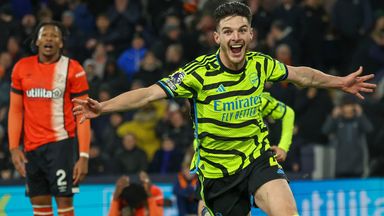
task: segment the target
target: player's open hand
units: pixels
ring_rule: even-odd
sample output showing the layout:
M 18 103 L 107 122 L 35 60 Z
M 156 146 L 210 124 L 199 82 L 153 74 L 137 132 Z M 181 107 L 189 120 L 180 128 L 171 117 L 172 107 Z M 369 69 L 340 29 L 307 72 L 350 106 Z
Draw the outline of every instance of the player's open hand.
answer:
M 82 123 L 87 119 L 94 118 L 100 115 L 101 113 L 101 108 L 102 110 L 101 104 L 97 101 L 90 98 L 87 98 L 87 100 L 79 99 L 80 98 L 75 98 L 71 101 L 76 104 L 77 104 L 73 109 L 73 114 L 77 116 L 77 115 L 81 115 L 80 123 Z
M 367 83 L 366 81 L 370 80 L 375 76 L 372 74 L 361 76 L 360 76 L 364 69 L 360 66 L 358 70 L 344 77 L 343 78 L 344 83 L 341 89 L 346 92 L 354 95 L 361 99 L 365 99 L 364 98 L 361 94 L 362 92 L 369 93 L 373 92 L 376 88 L 376 84 Z
M 122 175 L 124 176 L 122 176 L 117 180 L 114 193 L 113 197 L 115 200 L 119 200 L 118 199 L 122 192 L 125 187 L 129 186 L 130 182 L 130 180 L 128 176 Z
M 279 162 L 284 162 L 286 160 L 287 154 L 284 149 L 277 147 L 279 146 L 272 146 L 270 147 L 271 149 L 275 154 L 276 160 Z
M 19 149 L 13 149 L 9 152 L 11 152 L 12 161 L 15 167 L 18 172 L 22 177 L 26 177 L 26 173 L 25 164 L 28 162 L 23 152 Z
M 76 185 L 80 182 L 84 180 L 88 172 L 88 158 L 80 157 L 80 158 L 76 163 L 73 172 L 73 184 Z

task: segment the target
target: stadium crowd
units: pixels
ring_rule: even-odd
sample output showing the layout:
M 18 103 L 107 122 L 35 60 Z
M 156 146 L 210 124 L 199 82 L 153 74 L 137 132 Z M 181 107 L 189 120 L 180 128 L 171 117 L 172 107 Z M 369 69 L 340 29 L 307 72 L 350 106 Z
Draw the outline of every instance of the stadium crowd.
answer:
M 284 167 L 291 172 L 310 172 L 314 167 L 308 167 L 308 155 L 305 150 L 312 146 L 336 146 L 335 177 L 358 177 L 384 175 L 382 168 L 384 161 L 384 96 L 384 1 L 377 0 L 246 0 L 253 13 L 253 24 L 255 36 L 250 48 L 270 55 L 287 65 L 305 65 L 343 76 L 345 71 L 354 71 L 362 64 L 365 74 L 373 73 L 379 86 L 375 94 L 367 95 L 363 102 L 334 91 L 311 89 L 302 89 L 284 82 L 266 86 L 266 91 L 293 108 L 296 114 L 295 133 L 293 143 Z M 90 88 L 89 96 L 103 102 L 125 91 L 151 85 L 161 78 L 170 74 L 183 64 L 204 53 L 215 52 L 217 48 L 212 36 L 215 28 L 212 12 L 221 1 L 195 0 L 100 0 L 96 2 L 89 0 L 4 0 L 0 4 L 0 179 L 20 178 L 14 170 L 9 154 L 7 140 L 7 112 L 9 104 L 10 78 L 13 66 L 20 58 L 31 54 L 29 36 L 40 21 L 57 20 L 63 23 L 70 34 L 65 40 L 64 54 L 80 62 L 86 72 Z M 190 160 L 193 140 L 193 129 L 189 117 L 189 106 L 186 100 L 168 100 L 156 102 L 136 111 L 124 113 L 112 113 L 92 120 L 92 138 L 88 176 L 135 174 L 142 170 L 152 173 L 168 174 L 182 171 L 182 166 Z M 269 122 L 271 144 L 278 144 L 280 128 L 278 123 Z

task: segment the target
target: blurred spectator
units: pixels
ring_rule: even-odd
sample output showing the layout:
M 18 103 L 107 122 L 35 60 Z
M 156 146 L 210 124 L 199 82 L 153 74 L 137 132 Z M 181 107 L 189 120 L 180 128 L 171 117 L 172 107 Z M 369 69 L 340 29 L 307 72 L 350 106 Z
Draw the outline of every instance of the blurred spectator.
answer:
M 103 14 L 99 14 L 96 19 L 96 32 L 92 33 L 88 35 L 85 43 L 85 47 L 88 53 L 92 53 L 93 51 L 96 47 L 98 43 L 102 43 L 106 46 L 106 50 L 110 52 L 111 51 L 115 50 L 115 48 L 118 44 L 117 45 L 117 41 L 119 37 L 118 32 L 113 31 L 113 30 L 110 25 L 110 21 L 107 15 Z
M 147 14 L 151 16 L 150 17 L 151 23 L 154 28 L 156 32 L 160 32 L 166 16 L 173 13 L 177 13 L 182 11 L 182 1 L 176 0 L 148 0 L 147 3 Z
M 177 179 L 173 186 L 173 193 L 176 197 L 177 201 L 178 215 L 180 216 L 193 215 L 197 213 L 197 208 L 198 200 L 196 196 L 196 188 L 198 180 L 196 174 L 190 174 L 189 163 L 183 163 L 181 171 L 177 174 Z
M 300 7 L 296 5 L 295 0 L 281 0 L 281 5 L 276 8 L 273 12 L 273 17 L 275 22 L 277 20 L 284 21 L 287 27 L 290 27 L 292 32 L 293 36 L 297 38 L 297 37 L 301 31 L 300 27 L 301 17 L 302 11 Z
M 104 1 L 100 0 L 95 5 L 94 1 L 80 0 L 72 0 L 74 1 L 70 1 L 70 8 L 74 15 L 75 26 L 76 26 L 84 33 L 94 31 L 95 25 L 95 19 L 91 12 L 90 11 L 90 6 L 101 6 Z M 102 9 L 105 10 L 105 8 Z M 98 14 L 100 13 L 95 13 Z
M 142 149 L 137 146 L 137 142 L 136 138 L 134 134 L 126 134 L 122 139 L 122 141 L 123 149 L 118 150 L 114 156 L 115 163 L 116 165 L 115 169 L 115 173 L 120 174 L 124 173 L 127 174 L 133 174 L 137 173 L 142 170 L 146 170 L 147 168 L 148 163 L 147 161 L 147 157 L 145 153 Z
M 300 30 L 299 35 L 301 54 L 301 64 L 312 67 L 320 69 L 324 69 L 323 52 L 323 48 L 326 28 L 329 21 L 329 18 L 326 13 L 321 0 L 305 0 L 301 10 L 303 11 L 300 15 Z
M 293 34 L 292 27 L 287 26 L 284 22 L 285 21 L 281 21 L 277 20 L 272 23 L 271 29 L 267 37 L 266 43 L 269 50 L 270 51 L 266 50 L 270 55 L 275 56 L 276 56 L 275 49 L 281 44 L 285 44 L 289 46 L 291 50 L 292 62 L 293 65 L 297 65 L 300 61 L 300 49 L 298 41 L 294 35 Z
M 119 57 L 117 61 L 117 63 L 119 67 L 124 73 L 129 81 L 132 80 L 133 75 L 138 72 L 140 68 L 140 63 L 144 57 L 147 51 L 147 49 L 145 46 L 145 42 L 141 35 L 136 33 L 132 41 L 131 48 L 128 49 L 123 52 Z
M 107 174 L 109 174 L 111 170 L 108 165 L 110 160 L 110 159 L 106 153 L 102 151 L 101 146 L 98 145 L 93 143 L 93 141 L 92 141 L 89 153 L 89 161 L 88 172 L 88 176 L 99 176 Z M 93 134 L 93 139 L 95 139 L 94 136 Z
M 25 53 L 20 46 L 21 42 L 20 39 L 14 36 L 10 36 L 7 43 L 7 51 L 10 55 L 12 59 L 12 65 L 14 65 L 20 58 L 25 57 Z
M 165 71 L 166 70 L 161 68 L 161 63 L 155 56 L 153 52 L 149 51 L 145 53 L 145 55 L 143 60 L 141 61 L 140 68 L 139 72 L 137 73 L 133 76 L 133 80 L 137 80 L 141 82 L 144 86 L 149 86 L 153 84 L 162 78 Z
M 80 44 L 84 44 L 85 42 L 85 36 L 83 32 L 75 25 L 75 19 L 74 15 L 72 11 L 67 10 L 63 12 L 61 19 L 62 23 L 67 30 L 69 31 L 69 35 L 65 38 L 65 43 L 64 54 L 70 57 L 72 57 L 76 59 L 81 62 L 85 61 L 86 53 L 83 48 Z
M 48 3 L 47 6 L 52 10 L 53 14 L 53 20 L 60 20 L 62 17 L 63 13 L 69 9 L 69 1 L 67 0 L 51 0 L 46 3 Z
M 175 143 L 177 149 L 184 153 L 185 153 L 193 141 L 194 137 L 193 136 L 193 129 L 190 122 L 185 119 L 183 114 L 180 109 L 179 105 L 175 103 L 169 103 L 168 110 L 166 118 L 161 121 L 157 124 L 156 131 L 158 137 L 166 136 L 172 139 Z
M 124 74 L 118 69 L 115 61 L 110 59 L 106 63 L 104 75 L 103 81 L 102 79 L 104 85 L 108 86 L 111 91 L 111 96 L 115 96 L 127 90 L 128 90 L 128 82 Z
M 357 45 L 356 41 L 359 41 L 363 35 L 367 32 L 371 25 L 373 16 L 370 4 L 370 2 L 365 0 L 337 0 L 333 6 L 332 17 L 332 23 L 336 30 L 340 38 L 339 39 L 340 49 L 339 47 L 341 65 L 340 72 L 342 73 L 346 73 L 348 66 L 349 62 L 351 62 L 352 53 L 354 53 L 350 51 L 354 51 Z
M 193 59 L 193 57 L 197 55 L 201 55 L 204 53 L 211 53 L 217 51 L 217 45 L 214 39 L 215 24 L 214 19 L 210 13 L 205 13 L 198 19 L 198 23 L 193 28 L 193 32 L 189 33 L 188 43 L 185 43 L 184 51 L 185 53 L 185 58 L 188 60 Z M 197 41 L 193 40 L 192 36 L 193 37 L 197 38 Z
M 9 151 L 5 150 L 9 147 L 8 146 L 5 142 L 5 131 L 4 127 L 0 124 L 0 179 L 4 180 L 8 180 L 12 178 L 13 174 L 13 167 Z
M 37 13 L 37 19 L 39 23 L 53 20 L 53 14 L 52 10 L 45 5 L 43 4 L 40 9 Z
M 185 62 L 183 58 L 183 48 L 181 44 L 170 44 L 172 45 L 168 46 L 166 50 L 165 61 L 163 69 L 163 77 L 169 75 L 177 70 L 180 66 L 184 64 Z
M 106 115 L 109 117 L 109 121 L 105 126 L 99 135 L 97 136 L 102 144 L 102 151 L 106 153 L 111 156 L 115 155 L 114 154 L 117 150 L 122 148 L 121 138 L 117 135 L 117 129 L 123 122 L 123 118 L 122 114 L 118 113 L 113 113 L 109 115 Z
M 162 33 L 160 39 L 152 46 L 151 50 L 154 52 L 155 56 L 163 62 L 165 61 L 165 52 L 164 52 L 167 48 L 168 46 L 174 43 L 182 43 L 181 35 L 182 35 L 181 27 L 181 23 L 180 19 L 176 16 L 167 16 L 166 20 L 164 26 L 163 24 Z
M 0 39 L 1 37 L 0 44 L 0 52 L 5 51 L 6 49 L 8 40 L 10 36 L 14 35 L 18 35 L 20 34 L 17 21 L 14 18 L 12 14 L 11 6 L 7 4 L 6 4 L 0 7 L 0 30 L 1 28 L 0 35 Z
M 102 79 L 103 78 L 106 65 L 108 58 L 106 47 L 103 43 L 98 43 L 95 48 L 93 53 L 92 54 L 92 58 L 94 61 L 94 75 L 95 75 L 100 79 Z
M 286 44 L 280 44 L 276 49 L 276 59 L 283 63 L 287 65 L 292 65 L 292 57 L 291 48 Z
M 161 145 L 161 149 L 157 150 L 150 164 L 149 168 L 149 172 L 156 173 L 165 174 L 176 173 L 180 170 L 182 159 L 183 161 L 183 156 L 181 152 L 176 148 L 176 145 L 174 140 L 168 137 L 164 137 L 162 140 Z
M 1 59 L 3 54 L 4 53 L 0 54 L 0 109 L 7 108 L 9 104 L 9 102 L 10 96 L 9 98 L 10 90 L 10 83 L 8 79 L 6 79 L 5 74 L 6 76 L 6 71 L 2 64 L 1 63 Z M 1 118 L 0 120 L 1 122 Z
M 1 52 L 0 55 L 0 75 L 4 81 L 10 81 L 11 71 L 13 66 L 12 62 L 13 63 L 11 54 L 8 52 Z
M 335 171 L 335 177 L 339 178 L 352 177 L 361 177 L 368 174 L 368 151 L 366 139 L 366 134 L 372 131 L 372 125 L 363 113 L 362 107 L 356 102 L 354 97 L 350 95 L 345 95 L 342 99 L 340 106 L 335 107 L 331 116 L 329 116 L 322 128 L 323 133 L 333 135 L 333 139 L 335 143 L 336 154 Z
M 378 17 L 375 22 L 374 27 L 369 35 L 363 40 L 361 42 L 356 50 L 350 63 L 350 69 L 355 70 L 360 66 L 364 66 L 364 73 L 367 74 L 374 73 L 378 78 L 382 78 L 384 75 L 384 11 Z M 381 72 L 381 74 L 378 73 Z
M 23 48 L 24 50 L 29 52 L 30 51 L 30 47 L 28 43 L 26 43 L 26 39 L 30 37 L 30 34 L 31 36 L 33 32 L 37 23 L 37 22 L 36 18 L 34 14 L 27 14 L 23 16 L 21 20 L 21 30 L 20 37 L 21 35 L 21 40 L 23 43 Z
M 141 5 L 141 1 L 135 0 L 114 0 L 114 4 L 110 7 L 107 13 L 108 17 L 110 21 L 112 31 L 118 34 L 114 41 L 119 45 L 114 47 L 118 53 L 122 52 L 125 49 L 127 49 L 132 39 L 134 31 L 134 23 L 138 22 L 142 15 Z
M 265 40 L 267 35 L 270 30 L 270 28 L 273 18 L 272 13 L 264 8 L 262 4 L 264 0 L 248 0 L 249 7 L 251 8 L 252 14 L 252 21 L 251 26 L 255 29 L 257 33 L 258 41 L 260 41 Z
M 164 114 L 166 107 L 166 101 L 162 100 L 151 103 L 144 107 L 136 111 L 133 116 L 133 120 L 124 123 L 118 128 L 118 132 L 119 136 L 123 136 L 128 133 L 132 133 L 136 135 L 138 142 L 138 146 L 144 150 L 150 160 L 151 160 L 156 150 L 158 150 L 160 146 L 160 142 L 156 135 L 155 131 L 155 127 L 157 123 Z
M 86 73 L 89 86 L 89 91 L 88 93 L 90 98 L 96 98 L 98 97 L 98 93 L 100 89 L 101 84 L 101 80 L 95 73 L 95 61 L 92 59 L 88 59 L 84 61 L 83 66 L 84 69 Z
M 298 129 L 299 133 L 298 135 L 301 139 L 304 145 L 312 144 L 316 144 L 323 145 L 327 144 L 327 137 L 318 129 L 319 125 L 323 125 L 328 115 L 332 110 L 332 101 L 328 91 L 323 89 L 307 88 L 309 89 L 302 89 L 297 92 L 295 104 L 296 118 L 296 122 Z

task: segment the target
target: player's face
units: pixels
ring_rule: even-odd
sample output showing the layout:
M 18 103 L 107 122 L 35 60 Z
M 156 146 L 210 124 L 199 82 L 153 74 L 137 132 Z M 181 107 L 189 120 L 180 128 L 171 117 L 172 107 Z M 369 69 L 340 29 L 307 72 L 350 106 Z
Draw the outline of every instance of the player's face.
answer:
M 51 25 L 46 25 L 41 28 L 38 34 L 38 38 L 36 42 L 36 46 L 38 47 L 39 56 L 41 54 L 46 57 L 52 57 L 56 55 L 59 55 L 60 51 L 60 50 L 63 46 L 62 36 L 61 32 L 57 26 Z
M 215 41 L 220 45 L 220 57 L 224 64 L 231 69 L 240 69 L 245 61 L 245 57 L 249 44 L 253 37 L 253 33 L 252 29 L 249 24 L 247 18 L 240 16 L 230 16 L 220 20 L 217 30 L 214 34 Z

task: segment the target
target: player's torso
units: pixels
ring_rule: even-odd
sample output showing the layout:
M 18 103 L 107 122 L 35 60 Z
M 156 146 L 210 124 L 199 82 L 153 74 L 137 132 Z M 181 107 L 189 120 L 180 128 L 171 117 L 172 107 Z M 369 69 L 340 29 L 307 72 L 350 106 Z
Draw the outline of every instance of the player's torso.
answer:
M 70 101 L 70 96 L 66 89 L 69 88 L 68 80 L 68 76 L 70 72 L 69 63 L 69 59 L 63 56 L 58 62 L 51 64 L 38 63 L 37 57 L 24 62 L 20 67 L 21 85 L 23 92 L 24 116 L 25 142 L 32 145 L 61 140 L 70 137 L 68 130 L 72 130 L 74 118 L 71 114 L 72 105 Z
M 244 71 L 234 73 L 226 71 L 225 68 L 220 67 L 220 63 L 214 62 L 208 67 L 195 70 L 202 77 L 204 81 L 202 88 L 198 94 L 195 103 L 196 112 L 198 119 L 197 123 L 198 127 L 199 138 L 201 146 L 201 155 L 204 166 L 199 168 L 205 169 L 205 176 L 212 177 L 217 177 L 217 169 L 220 169 L 222 173 L 232 174 L 240 170 L 249 164 L 252 160 L 260 155 L 260 149 L 265 148 L 268 143 L 266 139 L 267 133 L 267 129 L 262 119 L 261 110 L 261 101 L 260 96 L 263 91 L 266 78 L 260 62 L 248 57 Z

